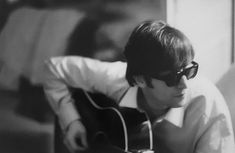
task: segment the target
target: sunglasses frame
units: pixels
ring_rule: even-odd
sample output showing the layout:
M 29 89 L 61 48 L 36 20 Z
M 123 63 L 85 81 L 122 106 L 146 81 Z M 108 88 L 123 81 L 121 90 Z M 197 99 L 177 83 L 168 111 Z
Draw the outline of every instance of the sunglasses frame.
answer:
M 197 75 L 199 64 L 194 61 L 191 62 L 192 66 L 183 68 L 180 71 L 172 72 L 169 74 L 168 74 L 161 76 L 155 76 L 152 78 L 156 78 L 156 79 L 164 81 L 167 85 L 168 86 L 170 87 L 178 85 L 183 75 L 185 75 L 188 80 L 193 78 Z M 190 72 L 192 72 L 193 70 L 193 74 L 190 76 L 189 77 Z

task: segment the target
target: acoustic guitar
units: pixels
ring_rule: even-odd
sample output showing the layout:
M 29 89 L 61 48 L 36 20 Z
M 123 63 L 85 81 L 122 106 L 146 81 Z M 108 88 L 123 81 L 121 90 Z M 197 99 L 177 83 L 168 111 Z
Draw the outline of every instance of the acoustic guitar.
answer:
M 107 153 L 105 152 L 114 153 L 153 153 L 153 137 L 152 133 L 151 124 L 146 114 L 136 109 L 118 106 L 113 100 L 101 94 L 89 93 L 83 90 L 79 89 L 75 89 L 72 94 L 75 101 L 75 104 L 81 116 L 83 124 L 86 128 L 88 141 L 90 152 L 95 153 Z M 78 143 L 80 143 L 78 139 Z

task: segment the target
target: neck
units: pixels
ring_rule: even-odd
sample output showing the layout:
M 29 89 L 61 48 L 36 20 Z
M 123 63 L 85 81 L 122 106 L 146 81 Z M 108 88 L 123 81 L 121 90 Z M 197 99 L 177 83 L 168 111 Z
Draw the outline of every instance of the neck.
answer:
M 139 107 L 145 111 L 151 119 L 156 119 L 160 117 L 166 113 L 169 109 L 167 106 L 160 105 L 162 104 L 157 100 L 153 98 L 153 97 L 148 94 L 149 93 L 144 91 L 146 90 L 139 89 L 138 92 L 138 97 L 137 99 Z M 155 105 L 150 105 L 153 104 Z

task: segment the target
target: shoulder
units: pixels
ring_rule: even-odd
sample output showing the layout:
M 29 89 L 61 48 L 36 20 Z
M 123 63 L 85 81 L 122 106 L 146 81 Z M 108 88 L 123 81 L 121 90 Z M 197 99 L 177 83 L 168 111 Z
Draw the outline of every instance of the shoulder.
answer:
M 220 137 L 226 137 L 231 135 L 232 137 L 232 126 L 230 113 L 227 105 L 222 95 L 213 82 L 202 76 L 198 76 L 195 80 L 191 81 L 190 86 L 191 93 L 189 102 L 185 110 L 185 123 L 193 127 L 197 127 L 197 136 L 199 140 L 204 134 L 206 140 L 213 137 L 210 137 L 216 135 L 220 134 Z
M 217 116 L 224 115 L 226 116 L 229 115 L 227 106 L 225 101 L 224 98 L 221 93 L 218 89 L 213 82 L 212 82 L 207 78 L 201 75 L 198 76 L 190 82 L 189 88 L 190 94 L 190 99 L 188 107 L 193 106 L 195 107 L 190 109 L 198 109 L 194 111 L 200 111 L 202 115 L 208 119 L 209 118 L 213 118 Z

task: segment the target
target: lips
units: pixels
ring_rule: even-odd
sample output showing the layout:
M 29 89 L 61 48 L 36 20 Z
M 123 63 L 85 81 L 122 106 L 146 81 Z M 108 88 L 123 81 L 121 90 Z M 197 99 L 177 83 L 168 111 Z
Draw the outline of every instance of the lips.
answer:
M 175 97 L 183 97 L 185 94 L 185 92 L 181 92 L 183 93 L 176 94 Z

